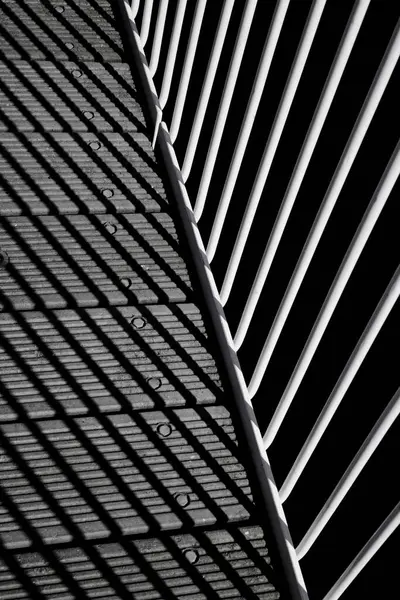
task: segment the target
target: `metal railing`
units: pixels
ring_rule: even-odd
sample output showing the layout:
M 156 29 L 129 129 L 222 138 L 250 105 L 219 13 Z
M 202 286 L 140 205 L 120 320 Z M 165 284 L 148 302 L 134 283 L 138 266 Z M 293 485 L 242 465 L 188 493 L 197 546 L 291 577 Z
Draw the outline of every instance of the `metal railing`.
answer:
M 237 97 L 244 96 L 239 82 L 254 29 L 260 4 L 255 0 L 237 3 L 233 0 L 222 1 L 208 43 L 205 69 L 201 70 L 201 86 L 191 87 L 192 79 L 198 77 L 196 51 L 202 38 L 205 19 L 209 19 L 207 0 L 141 0 L 134 0 L 131 5 L 124 0 L 131 20 L 138 19 L 141 45 L 147 57 L 157 111 L 155 140 L 162 120 L 168 120 L 170 139 L 176 146 L 182 182 L 189 185 L 195 165 L 197 169 L 196 182 L 190 189 L 194 216 L 201 232 L 208 236 L 206 252 L 209 263 L 213 264 L 226 235 L 229 211 L 234 210 L 236 221 L 230 236 L 236 237 L 231 250 L 226 250 L 219 299 L 223 306 L 234 298 L 240 269 L 252 243 L 256 216 L 266 199 L 264 193 L 295 102 L 329 2 L 322 0 L 310 1 L 302 31 L 271 125 L 265 133 L 256 171 L 246 206 L 239 211 L 232 199 L 243 171 L 243 167 L 268 84 L 292 4 L 289 0 L 277 0 L 269 23 L 260 28 L 264 43 L 243 113 L 234 115 L 236 131 L 228 169 L 224 172 L 217 205 L 211 184 L 218 170 L 222 139 L 229 134 L 230 113 Z M 400 51 L 400 25 L 394 21 L 384 51 L 344 144 L 314 218 L 269 327 L 263 332 L 264 338 L 247 385 L 248 400 L 255 399 L 286 327 L 290 326 L 291 314 L 332 217 L 357 160 L 397 68 Z M 234 344 L 241 358 L 240 349 L 247 340 L 272 270 L 287 242 L 285 236 L 303 186 L 343 80 L 372 9 L 370 0 L 357 0 L 348 15 L 312 115 L 308 123 L 274 222 L 267 234 L 257 270 L 239 315 Z M 304 346 L 263 433 L 265 450 L 272 447 L 304 381 L 338 305 L 343 299 L 359 262 L 376 229 L 379 218 L 391 200 L 400 172 L 400 142 L 392 150 L 385 167 L 353 234 L 310 329 Z M 278 504 L 286 502 L 313 456 L 380 333 L 395 309 L 400 292 L 400 269 L 398 265 L 327 398 L 316 418 L 280 488 Z M 340 478 L 331 482 L 331 493 L 297 545 L 298 560 L 304 558 L 343 501 L 397 418 L 400 410 L 400 387 L 391 398 Z M 324 600 L 338 599 L 400 523 L 400 502 L 392 510 L 325 595 Z M 221 62 L 225 52 L 231 52 L 229 64 L 221 73 Z M 207 118 L 214 121 L 211 133 L 204 140 Z M 201 220 L 208 208 L 207 227 L 202 228 Z M 213 92 L 221 78 L 217 101 Z M 258 319 L 258 336 L 263 328 Z M 191 114 L 185 122 L 185 110 Z

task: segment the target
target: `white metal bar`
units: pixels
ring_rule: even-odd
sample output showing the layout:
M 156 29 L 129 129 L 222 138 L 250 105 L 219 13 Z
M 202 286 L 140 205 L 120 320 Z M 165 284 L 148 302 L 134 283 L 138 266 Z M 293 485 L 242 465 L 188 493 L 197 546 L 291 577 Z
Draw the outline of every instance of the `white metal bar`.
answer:
M 199 187 L 195 204 L 194 213 L 197 222 L 202 215 L 219 148 L 226 121 L 232 98 L 242 60 L 257 3 L 257 0 L 247 0 L 236 41 L 234 50 L 217 115 Z
M 400 173 L 400 143 L 399 141 L 379 183 L 346 254 L 337 273 L 299 359 L 284 392 L 264 437 L 264 442 L 267 447 L 271 444 L 287 412 L 305 374 L 334 311 L 362 252 L 394 186 Z M 252 380 L 249 387 L 253 394 L 257 382 Z
M 371 559 L 400 524 L 400 503 L 398 503 L 393 510 L 359 553 L 332 588 L 325 596 L 323 600 L 337 600 L 349 586 L 352 582 Z
M 311 8 L 293 64 L 273 123 L 250 195 L 234 246 L 228 266 L 221 292 L 223 303 L 227 301 L 255 215 L 283 130 L 312 44 L 327 0 L 316 0 Z M 211 233 L 208 251 L 210 260 L 212 259 L 218 244 L 223 224 L 222 218 L 221 223 L 215 226 L 215 234 Z M 221 218 L 226 217 L 223 212 Z
M 149 65 L 150 72 L 152 77 L 154 77 L 158 66 L 163 36 L 169 0 L 160 0 L 159 8 L 158 12 L 153 43 L 150 62 Z
M 136 17 L 140 6 L 140 0 L 132 0 L 131 3 L 131 13 L 133 20 Z
M 192 24 L 188 46 L 181 77 L 178 89 L 176 101 L 172 118 L 170 129 L 170 134 L 172 142 L 174 143 L 178 134 L 184 107 L 195 55 L 197 48 L 200 31 L 206 6 L 207 0 L 197 0 L 195 13 Z
M 145 2 L 141 27 L 140 35 L 143 47 L 145 46 L 148 38 L 150 28 L 151 16 L 153 5 L 153 0 L 145 0 Z
M 400 294 L 400 266 L 396 271 L 389 285 L 366 327 L 352 354 L 346 364 L 333 390 L 325 404 L 312 429 L 301 449 L 280 490 L 281 502 L 286 501 L 311 457 L 313 453 L 356 375 L 372 345 L 390 313 Z
M 328 522 L 352 486 L 390 428 L 400 413 L 400 388 L 399 388 L 384 411 L 379 418 L 344 474 L 328 499 L 304 536 L 296 550 L 300 559 L 304 557 Z
M 370 124 L 400 55 L 400 27 L 398 26 L 379 68 L 342 155 L 320 207 L 284 295 L 261 353 L 256 369 L 259 369 L 258 380 L 260 381 L 267 367 L 287 318 L 332 212 Z M 239 343 L 243 339 L 252 315 L 251 313 L 247 319 L 243 321 L 243 328 L 239 327 L 235 342 Z
M 235 0 L 225 0 L 221 14 L 208 65 L 199 101 L 193 123 L 182 167 L 182 172 L 183 180 L 186 181 L 190 173 L 198 143 L 202 128 L 206 111 L 211 93 L 223 46 L 230 20 Z
M 338 87 L 367 10 L 370 0 L 359 0 L 355 5 L 339 47 L 313 117 L 289 183 L 276 220 L 273 227 L 245 307 L 235 338 L 235 343 L 239 346 L 245 335 L 256 307 L 271 265 L 284 231 L 299 190 L 305 176 L 310 161 Z M 231 290 L 241 256 L 240 252 L 245 235 L 245 230 L 243 230 L 241 244 L 237 246 L 223 285 L 222 300 L 226 301 Z
M 162 110 L 165 106 L 169 96 L 173 73 L 176 59 L 177 51 L 180 39 L 184 16 L 187 4 L 187 0 L 179 0 L 175 15 L 173 28 L 166 63 L 159 99 Z
M 243 159 L 252 130 L 270 68 L 289 4 L 289 0 L 280 0 L 276 6 L 255 78 L 246 109 L 244 117 L 231 161 L 226 179 L 212 228 L 207 248 L 207 257 L 210 262 L 213 260 L 222 229 L 236 183 Z
M 149 91 L 148 103 L 151 116 L 155 125 L 152 143 L 153 148 L 155 147 L 159 126 L 162 120 L 162 111 L 155 86 L 146 61 L 144 59 L 143 64 L 143 68 L 145 72 L 147 81 L 147 79 L 152 82 Z M 131 7 L 129 0 L 118 0 L 119 2 L 123 2 L 123 4 L 128 21 L 132 37 L 133 36 L 135 45 L 140 48 L 144 58 L 145 56 L 139 33 L 135 21 L 135 14 Z

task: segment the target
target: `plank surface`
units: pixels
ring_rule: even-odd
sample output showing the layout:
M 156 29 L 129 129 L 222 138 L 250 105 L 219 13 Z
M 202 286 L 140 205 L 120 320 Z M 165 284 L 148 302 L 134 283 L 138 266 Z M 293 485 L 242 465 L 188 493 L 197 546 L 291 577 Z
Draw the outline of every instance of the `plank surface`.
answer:
M 34 60 L 56 59 L 63 60 L 77 59 L 83 61 L 99 61 L 120 62 L 123 58 L 123 48 L 120 34 L 117 29 L 111 3 L 100 4 L 91 0 L 60 0 L 56 2 L 49 0 L 28 0 L 23 3 L 15 0 L 2 0 L 0 11 L 0 49 L 8 58 L 23 58 L 26 53 Z
M 179 305 L 169 308 L 164 306 L 55 311 L 47 314 L 36 312 L 0 314 L 0 334 L 4 345 L 0 353 L 0 380 L 2 387 L 0 398 L 0 421 L 13 421 L 18 419 L 18 408 L 26 412 L 30 419 L 54 416 L 61 410 L 71 415 L 90 414 L 93 410 L 107 413 L 118 412 L 125 409 L 144 409 L 215 403 L 222 400 L 221 383 L 209 345 L 200 311 L 193 305 Z
M 73 573 L 80 594 L 86 593 L 88 598 L 115 598 L 111 571 L 116 574 L 128 593 L 141 600 L 157 600 L 169 598 L 184 598 L 188 600 L 206 600 L 217 598 L 257 598 L 261 600 L 277 600 L 279 596 L 265 574 L 270 572 L 268 552 L 260 528 L 256 527 L 245 527 L 233 532 L 222 529 L 203 534 L 174 536 L 141 540 L 125 543 L 107 543 L 94 547 L 99 554 L 91 559 L 82 548 L 59 549 L 55 556 L 65 570 L 57 569 L 39 552 L 28 552 L 16 555 L 19 562 L 46 597 L 55 600 L 71 600 L 75 597 L 66 582 L 68 573 Z M 0 565 L 0 581 L 7 590 L 4 599 L 13 600 L 30 597 L 18 581 L 10 589 L 10 572 L 6 565 Z M 103 570 L 96 563 L 99 556 L 104 559 Z
M 164 210 L 168 207 L 165 191 L 148 137 L 140 133 L 85 133 L 45 132 L 9 133 L 3 132 L 0 137 L 0 187 L 2 198 L 0 205 L 0 215 L 15 215 L 30 213 L 42 215 L 57 212 L 68 214 L 82 212 L 100 213 L 111 212 L 150 212 Z
M 167 214 L 154 215 L 131 215 L 115 217 L 111 215 L 75 215 L 63 217 L 23 217 L 3 218 L 0 228 L 2 266 L 0 270 L 1 306 L 21 310 L 41 307 L 62 308 L 75 304 L 79 306 L 122 305 L 134 302 L 145 303 L 185 301 L 191 293 L 191 285 L 184 259 L 180 253 L 173 221 Z
M 214 524 L 218 520 L 239 521 L 250 517 L 245 504 L 251 508 L 248 484 L 240 463 L 216 434 L 220 429 L 227 436 L 233 433 L 227 410 L 211 408 L 202 412 L 207 421 L 212 420 L 214 432 L 195 409 L 170 412 L 168 417 L 162 412 L 135 412 L 133 417 L 125 413 L 101 419 L 91 417 L 1 425 L 1 433 L 7 446 L 0 458 L 2 465 L 2 488 L 47 545 L 72 541 L 76 535 L 69 527 L 69 519 L 77 527 L 83 538 L 100 540 L 108 537 L 110 531 L 116 535 L 138 535 L 162 529 L 180 530 L 181 525 L 202 526 Z M 9 519 L 7 510 L 2 510 L 0 532 L 4 544 L 13 549 L 29 547 L 29 540 L 26 531 Z M 32 481 L 40 480 L 51 500 L 46 501 Z M 9 443 L 18 455 L 19 464 L 12 460 L 12 451 L 7 451 Z M 73 475 L 77 480 L 72 484 Z
M 126 63 L 105 64 L 94 62 L 54 62 L 46 61 L 8 60 L 4 58 L 0 63 L 0 103 L 3 119 L 0 129 L 30 131 L 43 128 L 47 131 L 61 131 L 65 129 L 75 131 L 144 131 L 145 123 L 142 108 L 136 99 L 137 93 L 129 67 Z

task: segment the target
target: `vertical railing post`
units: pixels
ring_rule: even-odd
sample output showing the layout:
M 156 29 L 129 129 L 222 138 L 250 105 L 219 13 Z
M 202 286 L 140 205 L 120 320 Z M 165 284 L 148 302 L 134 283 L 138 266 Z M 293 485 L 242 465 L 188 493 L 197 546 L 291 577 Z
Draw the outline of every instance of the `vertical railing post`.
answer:
M 170 127 L 170 135 L 172 142 L 174 142 L 178 134 L 189 84 L 195 55 L 207 0 L 197 0 L 196 9 L 190 34 L 187 52 L 185 58 L 182 74 L 178 89 L 174 110 Z
M 257 0 L 247 0 L 239 30 L 223 93 L 208 150 L 206 160 L 199 187 L 195 204 L 194 212 L 197 222 L 200 218 L 203 211 L 221 140 L 236 83 L 243 56 L 257 4 Z M 184 179 L 188 176 L 183 166 L 183 175 Z
M 169 47 L 167 57 L 159 99 L 160 105 L 162 109 L 165 107 L 169 96 L 172 79 L 178 47 L 180 39 L 185 12 L 187 4 L 187 0 L 179 0 L 175 15 L 174 23 Z
M 225 0 L 221 14 L 206 73 L 195 115 L 186 150 L 182 168 L 182 175 L 185 182 L 190 173 L 198 143 L 202 128 L 215 77 L 224 43 L 230 20 L 235 0 Z

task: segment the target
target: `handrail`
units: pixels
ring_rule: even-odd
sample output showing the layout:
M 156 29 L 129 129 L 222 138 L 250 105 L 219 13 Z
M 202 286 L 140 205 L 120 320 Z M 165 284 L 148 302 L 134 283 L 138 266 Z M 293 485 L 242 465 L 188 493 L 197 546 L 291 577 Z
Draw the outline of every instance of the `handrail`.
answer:
M 234 240 L 232 249 L 223 247 L 228 219 L 236 209 L 235 195 L 244 176 L 243 165 L 263 103 L 280 45 L 284 44 L 288 15 L 294 4 L 289 0 L 277 0 L 269 23 L 265 26 L 262 51 L 243 115 L 234 115 L 237 132 L 229 157 L 227 173 L 221 174 L 219 199 L 214 196 L 213 178 L 219 174 L 219 157 L 231 120 L 230 112 L 241 92 L 239 81 L 251 48 L 251 40 L 261 3 L 255 0 L 239 3 L 234 0 L 224 0 L 219 11 L 213 12 L 215 37 L 209 40 L 209 55 L 201 59 L 207 63 L 198 99 L 190 96 L 190 85 L 198 59 L 198 46 L 211 4 L 204 0 L 197 0 L 190 18 L 186 16 L 187 0 L 159 0 L 157 11 L 153 10 L 151 0 L 132 1 L 130 19 L 139 19 L 141 43 L 150 57 L 149 84 L 154 101 L 156 136 L 164 108 L 172 117 L 168 128 L 163 122 L 160 131 L 160 145 L 169 148 L 179 181 L 177 187 L 187 208 L 206 270 L 215 264 L 222 278 L 220 293 L 214 288 L 214 310 L 221 315 L 222 306 L 234 302 L 241 266 L 252 243 L 256 217 L 265 200 L 265 192 L 306 71 L 328 8 L 327 0 L 312 0 L 270 130 L 256 134 L 266 137 L 248 199 L 239 212 L 229 239 Z M 324 234 L 331 222 L 331 218 L 362 151 L 400 58 L 400 20 L 386 40 L 386 48 L 338 160 L 302 247 L 268 330 L 264 332 L 248 386 L 240 370 L 240 385 L 247 410 L 255 398 L 261 406 L 258 392 L 282 336 Z M 296 211 L 296 204 L 325 127 L 370 15 L 370 0 L 355 0 L 341 33 L 334 57 L 303 139 L 273 224 L 261 249 L 261 258 L 242 311 L 236 310 L 237 329 L 233 342 L 227 322 L 222 320 L 226 338 L 238 353 L 256 326 L 254 316 L 285 241 L 289 220 Z M 262 455 L 267 463 L 265 451 L 274 443 L 277 435 L 284 435 L 282 427 L 335 312 L 384 208 L 388 204 L 400 175 L 400 145 L 399 141 L 374 184 L 376 188 L 355 232 L 351 233 L 352 240 L 336 272 L 329 281 L 329 290 L 307 335 L 305 344 L 265 427 Z M 350 387 L 393 311 L 398 309 L 400 290 L 400 270 L 398 266 L 363 330 L 351 354 L 342 364 L 341 373 L 309 430 L 303 437 L 300 450 L 289 468 L 280 491 L 271 486 L 277 512 L 284 516 L 282 505 L 288 499 L 311 460 L 340 405 L 346 401 Z M 302 559 L 313 545 L 320 543 L 319 536 L 341 503 L 349 500 L 347 494 L 399 414 L 399 394 L 397 390 L 339 480 L 332 483 L 333 490 L 297 546 L 293 564 Z M 400 522 L 398 504 L 323 599 L 337 600 Z M 210 100 L 223 59 L 230 64 L 221 84 L 222 91 L 218 106 L 211 107 Z M 214 120 L 211 134 L 203 141 L 206 120 L 211 113 Z M 166 57 L 163 73 L 159 73 L 159 56 L 165 49 Z M 203 219 L 208 242 L 205 250 L 201 239 Z M 167 32 L 165 26 L 168 13 L 173 21 L 172 30 Z M 156 74 L 161 84 L 157 95 L 152 77 Z M 234 47 L 229 62 L 227 56 L 228 38 Z M 178 74 L 175 59 L 180 54 L 184 57 Z M 149 31 L 154 31 L 151 50 L 147 48 Z M 217 260 L 221 253 L 226 256 L 226 269 Z M 187 132 L 182 132 L 182 123 L 192 123 Z M 177 156 L 171 144 L 176 142 L 180 149 Z M 191 187 L 191 201 L 185 184 Z M 191 118 L 183 120 L 187 110 Z M 299 568 L 297 581 L 302 580 Z

